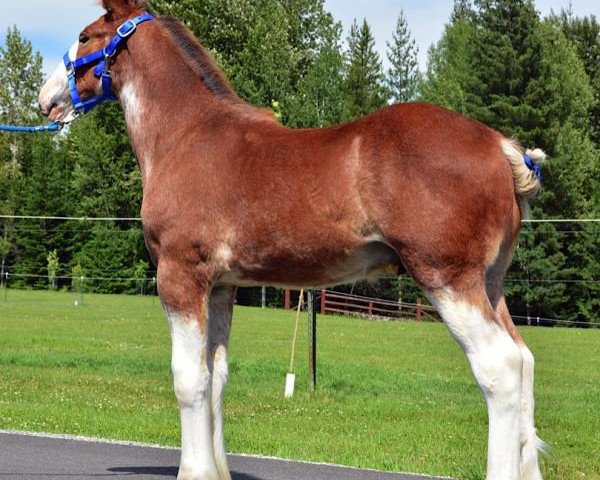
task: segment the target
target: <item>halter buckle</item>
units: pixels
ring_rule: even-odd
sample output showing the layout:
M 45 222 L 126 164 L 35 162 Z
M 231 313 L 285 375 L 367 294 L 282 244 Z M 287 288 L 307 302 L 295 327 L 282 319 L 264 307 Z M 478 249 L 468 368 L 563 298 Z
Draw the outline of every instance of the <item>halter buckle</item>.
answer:
M 122 24 L 117 30 L 117 34 L 122 38 L 126 38 L 130 36 L 136 29 L 137 25 L 134 21 L 130 19 Z

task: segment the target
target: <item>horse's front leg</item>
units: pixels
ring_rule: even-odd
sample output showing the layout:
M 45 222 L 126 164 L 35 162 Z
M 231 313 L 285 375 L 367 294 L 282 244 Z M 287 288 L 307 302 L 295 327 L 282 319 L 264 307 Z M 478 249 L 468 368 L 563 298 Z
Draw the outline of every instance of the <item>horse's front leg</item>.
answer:
M 227 286 L 213 288 L 210 296 L 209 307 L 209 342 L 210 356 L 213 362 L 212 397 L 213 425 L 213 443 L 215 458 L 221 480 L 231 480 L 231 476 L 228 468 L 224 435 L 223 414 L 223 397 L 228 378 L 228 345 L 236 288 Z
M 209 352 L 208 318 L 209 284 L 206 278 L 199 278 L 198 272 L 186 271 L 185 267 L 177 264 L 161 261 L 159 265 L 158 278 L 159 293 L 169 321 L 172 340 L 172 368 L 175 394 L 180 408 L 181 428 L 181 457 L 178 480 L 220 480 L 213 449 L 213 430 L 211 400 L 212 374 L 213 367 Z

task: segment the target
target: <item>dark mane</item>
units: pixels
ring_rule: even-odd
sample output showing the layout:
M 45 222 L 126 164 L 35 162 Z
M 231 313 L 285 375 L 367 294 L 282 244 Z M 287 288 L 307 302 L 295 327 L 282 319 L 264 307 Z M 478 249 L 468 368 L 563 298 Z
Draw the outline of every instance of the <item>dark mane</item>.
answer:
M 202 79 L 207 88 L 213 93 L 220 97 L 238 97 L 226 78 L 219 68 L 207 49 L 201 45 L 187 28 L 176 19 L 172 17 L 159 17 L 158 20 L 163 27 L 170 33 L 178 46 L 189 59 L 191 64 L 195 71 Z

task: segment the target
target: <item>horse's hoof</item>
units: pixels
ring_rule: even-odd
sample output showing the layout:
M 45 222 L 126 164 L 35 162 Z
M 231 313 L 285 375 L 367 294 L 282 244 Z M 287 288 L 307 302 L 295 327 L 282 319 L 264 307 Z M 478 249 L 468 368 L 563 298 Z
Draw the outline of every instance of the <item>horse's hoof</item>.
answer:
M 215 472 L 200 471 L 195 469 L 186 469 L 180 468 L 177 478 L 177 480 L 221 480 L 220 476 Z

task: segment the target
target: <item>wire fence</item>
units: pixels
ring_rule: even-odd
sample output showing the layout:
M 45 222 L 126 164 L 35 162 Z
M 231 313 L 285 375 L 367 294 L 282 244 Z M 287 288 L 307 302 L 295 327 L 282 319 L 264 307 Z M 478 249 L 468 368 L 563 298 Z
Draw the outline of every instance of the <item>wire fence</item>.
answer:
M 29 220 L 46 220 L 69 221 L 78 221 L 83 222 L 87 221 L 96 222 L 140 222 L 143 220 L 138 217 L 80 217 L 58 216 L 46 216 L 24 215 L 0 215 L 0 219 Z M 600 223 L 600 218 L 582 218 L 578 219 L 523 219 L 521 223 L 545 223 L 549 224 L 574 223 Z
M 83 298 L 83 294 L 100 293 L 121 293 L 153 297 L 157 296 L 156 272 L 148 268 L 139 276 L 132 276 L 134 269 L 115 269 L 105 268 L 93 270 L 94 275 L 74 275 L 74 270 L 70 265 L 60 264 L 51 278 L 43 269 L 24 265 L 5 265 L 3 261 L 0 270 L 0 299 L 7 298 L 9 289 L 29 288 L 62 290 L 72 292 Z M 117 229 L 110 234 L 121 232 L 126 234 L 133 230 L 139 229 L 141 235 L 141 219 L 136 217 L 83 217 L 32 215 L 0 215 L 0 220 L 10 220 L 10 230 L 17 235 L 21 233 L 46 233 L 51 229 L 63 234 L 89 232 L 92 223 L 113 222 L 132 223 L 131 229 Z M 551 235 L 563 238 L 565 243 L 577 242 L 578 235 L 585 234 L 600 235 L 600 219 L 523 219 L 523 232 L 535 231 L 536 235 Z M 531 287 L 556 284 L 577 285 L 587 292 L 596 292 L 600 283 L 600 278 L 579 278 L 574 274 L 567 278 L 549 278 L 527 277 L 521 272 L 505 278 L 506 285 L 525 285 Z M 284 303 L 284 290 L 275 288 L 243 288 L 238 290 L 238 303 L 243 305 L 281 308 Z M 594 325 L 586 322 L 534 316 L 517 315 L 513 317 L 516 323 L 531 325 L 589 327 Z M 399 277 L 384 277 L 381 281 L 398 281 L 401 285 L 414 286 L 410 277 L 406 275 Z M 45 221 L 78 222 L 69 224 L 58 223 L 67 229 L 57 228 L 56 224 L 50 229 L 45 228 L 45 223 L 32 225 L 29 221 Z M 545 229 L 544 224 L 550 225 Z M 0 234 L 2 226 L 0 222 Z
M 46 284 L 47 290 L 72 294 L 63 297 L 70 306 L 83 307 L 91 305 L 89 300 L 102 293 L 102 289 L 97 288 L 97 282 L 113 283 L 118 282 L 128 282 L 132 288 L 128 297 L 136 296 L 146 300 L 127 309 L 148 314 L 161 306 L 158 297 L 156 277 L 144 278 L 118 277 L 82 277 L 64 276 L 50 277 L 46 275 L 16 274 L 5 272 L 0 281 L 0 304 L 15 303 L 22 305 L 43 305 L 38 298 L 28 297 L 21 281 L 35 279 Z M 327 306 L 321 314 L 356 316 L 367 319 L 398 321 L 415 320 L 416 314 L 410 311 L 405 315 L 397 315 L 410 306 L 423 309 L 424 315 L 417 315 L 418 320 L 426 321 L 439 321 L 438 317 L 425 314 L 433 308 L 424 304 L 414 305 L 386 300 L 343 294 L 327 291 L 330 298 L 344 298 L 344 309 Z M 286 291 L 280 288 L 270 287 L 256 287 L 254 288 L 239 288 L 236 299 L 237 305 L 282 309 L 285 304 Z M 600 324 L 534 316 L 513 315 L 514 324 L 538 327 L 551 327 L 600 328 Z M 359 299 L 367 306 L 358 314 L 347 307 L 348 299 Z M 97 302 L 91 302 L 94 306 L 94 310 L 117 314 L 121 308 L 119 304 L 109 307 L 105 301 L 100 308 L 95 306 Z M 373 308 L 380 304 L 395 308 L 394 314 L 386 315 L 383 309 Z M 59 288 L 52 285 L 54 280 L 62 280 L 70 282 Z M 298 302 L 298 292 L 294 292 L 291 303 L 295 306 Z M 374 311 L 369 313 L 369 307 Z M 318 299 L 322 293 L 317 294 Z
M 113 295 L 146 297 L 152 300 L 152 305 L 158 304 L 157 276 L 147 277 L 137 277 L 115 276 L 104 277 L 98 276 L 79 276 L 61 275 L 51 276 L 40 274 L 13 273 L 6 271 L 0 278 L 0 302 L 18 301 L 20 303 L 28 303 L 26 296 L 15 294 L 19 292 L 24 292 L 34 290 L 43 290 L 67 293 L 71 293 L 77 307 L 85 304 L 85 296 L 106 294 Z M 267 308 L 283 308 L 284 289 L 272 287 L 258 287 L 256 288 L 239 288 L 236 299 L 237 304 L 245 306 L 253 306 Z M 117 288 L 120 293 L 109 293 Z M 34 300 L 29 303 L 40 303 Z M 14 292 L 12 297 L 10 291 Z

